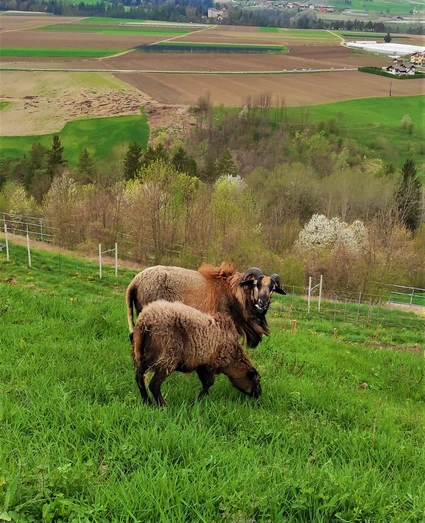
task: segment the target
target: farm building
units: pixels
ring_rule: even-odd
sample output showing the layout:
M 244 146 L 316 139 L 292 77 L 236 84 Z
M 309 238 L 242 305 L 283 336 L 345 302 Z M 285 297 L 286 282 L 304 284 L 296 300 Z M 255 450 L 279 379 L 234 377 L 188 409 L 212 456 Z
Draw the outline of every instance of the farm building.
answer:
M 395 66 L 391 65 L 387 67 L 382 68 L 384 71 L 394 75 L 414 75 L 416 70 L 415 66 L 406 65 L 403 63 L 398 64 L 400 65 Z
M 418 65 L 425 65 L 425 52 L 416 52 L 412 54 L 410 58 L 410 63 Z
M 213 8 L 209 8 L 208 11 L 208 18 L 217 19 L 217 20 L 221 20 L 228 17 L 228 12 L 226 8 L 220 9 Z

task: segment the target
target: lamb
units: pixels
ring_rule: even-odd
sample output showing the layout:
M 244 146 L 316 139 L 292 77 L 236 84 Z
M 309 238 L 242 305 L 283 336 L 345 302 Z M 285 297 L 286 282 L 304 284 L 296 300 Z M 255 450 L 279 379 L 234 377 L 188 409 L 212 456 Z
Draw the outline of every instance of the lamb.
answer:
M 227 314 L 231 316 L 239 333 L 249 347 L 257 347 L 264 335 L 268 335 L 269 331 L 266 316 L 273 292 L 285 295 L 285 291 L 281 287 L 279 274 L 274 274 L 270 277 L 263 274 L 261 270 L 255 267 L 249 269 L 244 273 L 237 272 L 232 264 L 223 262 L 218 268 L 205 263 L 196 271 L 178 267 L 162 266 L 155 266 L 146 269 L 137 274 L 127 288 L 126 294 L 127 314 L 130 333 L 134 330 L 133 308 L 139 314 L 147 304 L 157 300 L 163 299 L 171 302 L 180 301 L 203 312 L 213 314 L 218 312 Z
M 162 299 L 148 304 L 139 315 L 133 333 L 129 335 L 132 342 L 132 355 L 136 373 L 136 381 L 144 404 L 150 402 L 145 383 L 144 376 L 147 371 L 153 371 L 154 374 L 149 384 L 149 388 L 158 406 L 166 406 L 160 389 L 162 382 L 175 371 L 188 373 L 196 371 L 203 387 L 198 397 L 200 399 L 209 394 L 209 389 L 214 383 L 216 375 L 222 373 L 228 377 L 232 385 L 246 395 L 257 398 L 261 395 L 260 375 L 253 366 L 238 341 L 239 336 L 232 320 L 228 315 L 217 313 L 213 315 L 203 313 L 180 302 L 169 302 Z

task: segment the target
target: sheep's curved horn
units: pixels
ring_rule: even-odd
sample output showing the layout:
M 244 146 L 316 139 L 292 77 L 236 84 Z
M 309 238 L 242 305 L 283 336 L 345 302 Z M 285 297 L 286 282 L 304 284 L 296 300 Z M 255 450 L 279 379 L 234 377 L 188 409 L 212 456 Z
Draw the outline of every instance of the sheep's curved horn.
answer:
M 255 267 L 251 267 L 245 272 L 243 277 L 243 281 L 247 280 L 250 276 L 254 276 L 255 279 L 258 279 L 261 275 L 262 277 L 263 273 L 259 268 Z
M 275 273 L 276 274 L 272 274 L 270 277 L 276 282 L 279 287 L 281 286 L 281 282 L 280 277 L 279 275 Z
M 275 292 L 279 294 L 286 295 L 286 292 L 282 289 L 281 284 L 281 280 L 279 275 L 275 273 L 276 274 L 273 274 L 269 277 L 272 279 L 276 282 L 276 286 L 274 290 Z

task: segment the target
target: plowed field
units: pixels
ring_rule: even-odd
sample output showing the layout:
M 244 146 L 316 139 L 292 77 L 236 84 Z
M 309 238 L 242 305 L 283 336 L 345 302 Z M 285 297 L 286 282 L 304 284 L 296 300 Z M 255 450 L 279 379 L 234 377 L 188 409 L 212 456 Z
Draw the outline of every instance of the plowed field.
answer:
M 207 54 L 203 55 L 184 53 L 164 53 L 160 55 L 147 53 L 132 52 L 120 56 L 102 59 L 102 63 L 114 69 L 127 69 L 185 71 L 275 71 L 286 69 L 329 69 L 333 67 L 341 68 L 345 67 L 349 68 L 367 65 L 382 66 L 388 64 L 388 60 L 384 57 L 378 57 L 356 54 L 352 54 L 349 49 L 341 46 L 334 46 L 330 47 L 293 47 L 289 53 L 281 54 L 248 55 L 238 54 L 231 55 L 225 54 Z
M 79 17 L 52 16 L 42 15 L 36 16 L 28 14 L 12 15 L 0 14 L 0 24 L 2 39 L 5 31 L 19 31 L 47 25 L 70 23 L 82 19 Z
M 194 104 L 200 96 L 209 93 L 213 104 L 220 104 L 231 107 L 243 106 L 248 96 L 255 96 L 265 92 L 271 93 L 275 98 L 284 98 L 287 106 L 312 105 L 366 97 L 383 96 L 388 95 L 390 79 L 383 77 L 357 72 L 348 71 L 327 73 L 274 75 L 206 75 L 186 74 L 182 75 L 162 74 L 116 74 L 117 77 L 135 86 L 161 103 L 180 104 Z M 423 82 L 415 81 L 398 80 L 394 79 L 392 83 L 392 94 L 396 96 L 424 94 Z

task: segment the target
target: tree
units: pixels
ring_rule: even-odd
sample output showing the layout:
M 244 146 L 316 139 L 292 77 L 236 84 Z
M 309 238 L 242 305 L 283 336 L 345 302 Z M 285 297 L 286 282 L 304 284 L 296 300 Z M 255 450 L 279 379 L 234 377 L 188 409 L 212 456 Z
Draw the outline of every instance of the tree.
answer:
M 389 32 L 385 35 L 384 40 L 386 43 L 390 43 L 392 39 L 392 38 Z
M 141 168 L 142 164 L 142 147 L 137 141 L 130 143 L 126 154 L 124 160 L 124 175 L 126 180 L 132 179 L 137 175 Z
M 208 183 L 213 183 L 218 178 L 219 172 L 218 174 L 217 164 L 215 160 L 211 157 L 210 157 L 205 160 L 205 163 L 204 168 L 201 172 L 200 175 L 200 179 L 205 182 Z
M 79 181 L 83 183 L 89 183 L 93 182 L 96 171 L 95 165 L 92 158 L 91 158 L 90 154 L 85 147 L 79 157 L 77 166 L 78 176 Z
M 410 231 L 414 232 L 420 226 L 421 204 L 421 183 L 417 175 L 417 171 L 414 163 L 412 159 L 408 158 L 404 164 L 401 171 L 402 178 L 396 195 L 396 199 L 399 213 L 404 224 Z
M 59 136 L 53 136 L 52 146 L 49 152 L 49 166 L 52 172 L 58 167 L 66 163 L 63 157 L 63 153 L 64 149 L 61 143 Z
M 238 176 L 238 170 L 228 147 L 219 160 L 217 167 L 218 174 L 221 176 Z
M 176 151 L 172 158 L 172 164 L 176 169 L 176 170 L 180 172 L 185 173 L 191 176 L 197 176 L 197 165 L 193 157 L 189 156 L 181 146 Z

